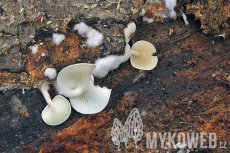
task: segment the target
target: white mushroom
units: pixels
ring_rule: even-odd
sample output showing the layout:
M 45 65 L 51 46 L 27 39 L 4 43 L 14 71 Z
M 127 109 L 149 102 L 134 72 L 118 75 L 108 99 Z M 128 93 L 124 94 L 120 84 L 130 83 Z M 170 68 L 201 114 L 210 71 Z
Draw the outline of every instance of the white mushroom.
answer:
M 59 95 L 55 96 L 53 100 L 52 101 L 48 92 L 49 88 L 49 87 L 47 83 L 43 83 L 39 88 L 43 95 L 45 99 L 48 104 L 44 109 L 42 112 L 42 118 L 46 124 L 51 125 L 58 125 L 62 123 L 69 118 L 69 117 L 71 113 L 71 108 L 70 104 L 68 100 L 62 96 Z
M 141 40 L 133 44 L 132 49 L 131 47 L 132 52 L 132 56 L 130 57 L 131 65 L 136 68 L 139 69 L 146 70 L 150 70 L 156 67 L 156 66 L 158 62 L 158 57 L 156 56 L 152 56 L 152 54 L 156 53 L 156 50 L 154 46 L 149 42 Z
M 111 89 L 109 89 L 105 87 L 102 88 L 98 86 L 94 86 L 93 81 L 94 80 L 91 75 L 92 71 L 94 70 L 95 66 L 94 64 L 80 63 L 82 64 L 77 64 L 71 65 L 65 68 L 58 74 L 57 79 L 57 83 L 55 86 L 59 94 L 62 94 L 67 97 L 70 98 L 70 102 L 73 108 L 77 111 L 83 114 L 92 114 L 97 113 L 103 110 L 107 104 L 109 100 L 111 92 Z

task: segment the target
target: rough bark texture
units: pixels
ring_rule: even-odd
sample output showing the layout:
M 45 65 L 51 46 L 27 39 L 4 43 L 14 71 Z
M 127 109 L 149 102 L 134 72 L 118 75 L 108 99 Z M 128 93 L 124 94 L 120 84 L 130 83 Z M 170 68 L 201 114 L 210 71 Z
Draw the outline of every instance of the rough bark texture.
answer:
M 123 53 L 125 43 L 124 42 L 123 29 L 130 20 L 137 21 L 139 20 L 139 16 L 144 2 L 143 0 L 129 1 L 124 2 L 119 0 L 107 1 L 98 0 L 82 1 L 71 1 L 73 0 L 63 1 L 58 0 L 54 1 L 45 0 L 41 1 L 9 0 L 0 2 L 0 64 L 1 62 L 0 71 L 2 77 L 5 74 L 1 71 L 18 72 L 28 72 L 28 76 L 30 79 L 25 86 L 37 88 L 37 81 L 43 80 L 41 71 L 39 72 L 30 67 L 28 59 L 31 56 L 27 56 L 29 51 L 27 47 L 33 44 L 45 43 L 46 41 L 50 40 L 53 32 L 61 32 L 66 34 L 68 29 L 75 23 L 83 21 L 104 34 L 105 38 L 103 41 L 103 48 L 100 52 L 100 56 L 107 54 L 115 54 L 119 55 Z M 181 11 L 195 16 L 195 20 L 201 20 L 201 28 L 205 34 L 218 34 L 225 33 L 227 38 L 229 35 L 230 2 L 226 0 L 211 0 L 207 2 L 200 0 L 193 1 L 183 0 L 178 1 L 175 9 L 178 17 L 181 16 Z M 0 83 L 6 85 L 0 87 L 0 90 L 11 89 L 16 88 L 22 88 L 26 84 L 21 84 L 20 81 L 13 84 L 5 84 L 5 80 L 0 80 Z M 81 58 L 90 58 L 99 56 L 99 55 L 88 56 L 87 54 L 83 56 L 78 55 L 70 59 L 71 61 L 75 62 L 73 59 L 79 58 L 79 62 L 82 62 Z M 43 71 L 44 67 L 53 66 L 54 61 L 45 64 L 40 61 L 48 56 L 41 58 L 35 67 L 43 65 Z M 48 57 L 53 53 L 55 48 L 54 46 L 50 47 L 51 43 L 46 45 L 44 49 L 49 51 Z M 154 5 L 154 12 L 164 6 Z M 68 50 L 69 45 L 64 44 L 66 47 L 58 51 Z M 12 77 L 16 77 L 21 74 L 11 74 Z M 78 48 L 77 42 L 73 45 Z M 38 73 L 36 79 L 34 72 Z M 67 63 L 62 65 L 67 67 Z M 93 60 L 87 60 L 93 63 Z M 160 4 L 164 4 L 162 1 Z M 71 54 L 66 56 L 72 56 Z
M 185 10 L 186 14 L 190 14 L 195 15 L 195 20 L 200 20 L 201 22 L 201 29 L 205 29 L 202 31 L 206 34 L 214 34 L 227 33 L 229 36 L 230 30 L 229 32 L 230 22 L 230 4 L 229 0 L 211 0 L 205 1 L 207 0 L 203 0 L 199 1 L 197 0 L 190 4 L 188 4 L 187 3 L 186 8 Z
M 217 142 L 230 142 L 229 137 L 230 107 L 229 103 L 230 95 L 230 40 L 203 34 L 201 28 L 207 33 L 215 34 L 221 32 L 227 32 L 229 25 L 229 1 L 210 0 L 213 5 L 197 0 L 191 3 L 187 0 L 178 1 L 176 10 L 185 9 L 187 13 L 195 15 L 195 19 L 201 20 L 201 24 L 189 18 L 189 26 L 185 26 L 182 19 L 178 17 L 175 21 L 167 19 L 150 24 L 140 23 L 139 14 L 143 1 L 99 1 L 90 0 L 86 1 L 52 1 L 46 0 L 40 1 L 8 0 L 0 3 L 0 91 L 0 120 L 0 152 L 102 152 L 118 152 L 111 140 L 110 133 L 114 118 L 118 118 L 124 124 L 126 119 L 133 108 L 138 108 L 144 125 L 144 132 L 216 132 L 218 137 Z M 124 42 L 123 29 L 130 20 L 135 21 L 138 26 L 134 37 L 131 41 L 131 45 L 138 40 L 145 40 L 151 42 L 156 48 L 159 62 L 156 68 L 150 71 L 140 71 L 132 67 L 129 61 L 123 64 L 117 69 L 110 72 L 104 79 L 95 79 L 95 84 L 113 89 L 108 106 L 101 113 L 94 115 L 81 115 L 73 110 L 69 119 L 61 125 L 53 127 L 47 125 L 42 121 L 41 113 L 46 103 L 40 91 L 36 89 L 27 90 L 33 88 L 37 88 L 41 81 L 50 81 L 42 75 L 46 67 L 55 67 L 59 71 L 70 64 L 86 62 L 93 63 L 97 58 L 112 54 L 121 55 L 124 51 Z M 83 20 L 90 25 L 104 34 L 103 44 L 95 48 L 84 47 L 85 38 L 72 30 L 73 25 Z M 157 149 L 146 149 L 146 135 L 144 134 L 142 140 L 138 142 L 137 150 L 133 141 L 128 141 L 128 149 L 121 143 L 121 152 L 153 152 Z M 54 31 L 65 34 L 66 38 L 59 46 L 55 46 L 50 39 Z M 38 54 L 32 54 L 27 47 L 35 44 L 39 45 Z M 227 152 L 227 149 L 215 148 L 217 149 L 204 149 L 203 152 Z M 51 98 L 57 94 L 51 86 Z M 195 7 L 200 7 L 199 12 Z

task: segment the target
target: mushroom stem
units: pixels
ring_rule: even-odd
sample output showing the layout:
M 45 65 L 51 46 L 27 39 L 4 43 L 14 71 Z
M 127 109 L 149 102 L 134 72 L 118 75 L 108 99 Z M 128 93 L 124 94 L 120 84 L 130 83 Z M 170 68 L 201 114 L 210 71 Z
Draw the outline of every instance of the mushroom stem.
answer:
M 125 49 L 125 54 L 123 56 L 123 61 L 121 62 L 125 62 L 126 61 L 131 57 L 132 53 L 131 49 L 129 44 L 126 44 Z
M 49 105 L 53 105 L 53 103 L 50 96 L 48 92 L 49 88 L 48 84 L 46 83 L 42 83 L 40 87 L 41 88 L 39 88 L 43 95 L 45 99 L 48 104 Z
M 91 75 L 91 81 L 93 85 L 94 83 L 94 77 L 95 76 Z
M 66 97 L 70 98 L 77 97 L 83 93 L 83 89 L 80 87 L 78 87 L 72 90 L 65 90 L 60 87 L 55 80 L 54 84 L 56 91 L 57 89 L 58 94 L 63 95 Z
M 83 93 L 83 89 L 79 87 L 75 88 L 74 90 L 70 90 L 68 96 L 68 98 L 78 97 L 79 96 Z
M 136 51 L 132 51 L 132 55 L 139 57 L 140 55 L 140 53 Z

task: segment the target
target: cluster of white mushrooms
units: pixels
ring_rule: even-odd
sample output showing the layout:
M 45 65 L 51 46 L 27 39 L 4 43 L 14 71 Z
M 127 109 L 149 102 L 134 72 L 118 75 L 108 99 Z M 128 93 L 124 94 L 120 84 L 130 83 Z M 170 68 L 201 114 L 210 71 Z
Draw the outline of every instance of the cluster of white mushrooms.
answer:
M 78 64 L 71 65 L 61 70 L 58 75 L 54 85 L 59 95 L 57 95 L 52 101 L 48 92 L 49 88 L 48 83 L 42 83 L 39 89 L 40 89 L 48 105 L 45 108 L 42 113 L 42 117 L 45 123 L 49 125 L 58 125 L 62 123 L 67 120 L 71 113 L 71 106 L 78 112 L 84 114 L 94 114 L 99 112 L 103 110 L 106 106 L 110 98 L 111 93 L 111 89 L 94 85 L 94 76 L 100 78 L 105 77 L 109 71 L 118 68 L 121 63 L 126 61 L 130 58 L 132 66 L 138 69 L 145 70 L 150 70 L 154 68 L 157 64 L 158 60 L 157 56 L 152 56 L 156 51 L 155 47 L 150 43 L 144 40 L 136 42 L 130 49 L 129 43 L 131 36 L 136 30 L 136 26 L 133 22 L 128 24 L 124 30 L 126 45 L 125 50 L 125 54 L 121 56 L 112 55 L 96 60 L 95 64 L 82 63 Z M 86 25 L 84 28 L 84 25 L 86 24 L 81 23 L 74 25 L 74 30 L 80 31 L 79 35 L 80 34 L 87 33 L 88 37 L 93 30 Z M 45 73 L 46 76 L 53 79 L 55 78 L 56 70 L 54 69 L 49 69 L 49 71 Z M 97 32 L 93 29 L 94 37 L 98 34 L 101 35 L 101 33 Z M 70 102 L 65 98 L 63 96 L 70 98 Z M 85 32 L 78 28 L 83 28 Z

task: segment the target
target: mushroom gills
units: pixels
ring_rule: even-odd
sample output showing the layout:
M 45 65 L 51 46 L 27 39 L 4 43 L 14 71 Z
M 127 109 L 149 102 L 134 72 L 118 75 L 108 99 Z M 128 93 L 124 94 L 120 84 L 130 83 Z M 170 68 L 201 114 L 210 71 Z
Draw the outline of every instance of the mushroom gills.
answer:
M 138 69 L 145 70 L 150 70 L 156 67 L 156 66 L 158 62 L 158 57 L 156 56 L 152 56 L 152 54 L 156 53 L 156 50 L 154 46 L 149 42 L 141 40 L 133 44 L 132 49 L 131 47 L 132 53 L 132 54 L 130 58 L 131 65 L 136 68 Z
M 58 125 L 62 123 L 68 119 L 71 113 L 71 107 L 69 101 L 65 98 L 63 96 L 57 95 L 52 101 L 53 104 L 51 105 L 47 105 L 42 112 L 42 118 L 43 120 L 46 124 L 54 126 L 54 125 Z
M 111 89 L 109 89 L 105 87 L 101 88 L 100 86 L 94 86 L 92 83 L 85 92 L 83 92 L 80 96 L 73 98 L 70 99 L 70 102 L 73 108 L 77 111 L 83 114 L 94 114 L 99 112 L 103 110 L 106 106 L 107 105 L 110 98 L 111 93 Z
M 67 90 L 72 90 L 76 88 L 77 87 L 81 88 L 85 88 L 87 86 L 91 79 L 91 74 L 94 69 L 97 66 L 93 64 L 84 63 L 80 63 L 82 64 L 77 64 L 71 65 L 65 68 L 60 71 L 57 77 L 57 83 L 62 89 Z

